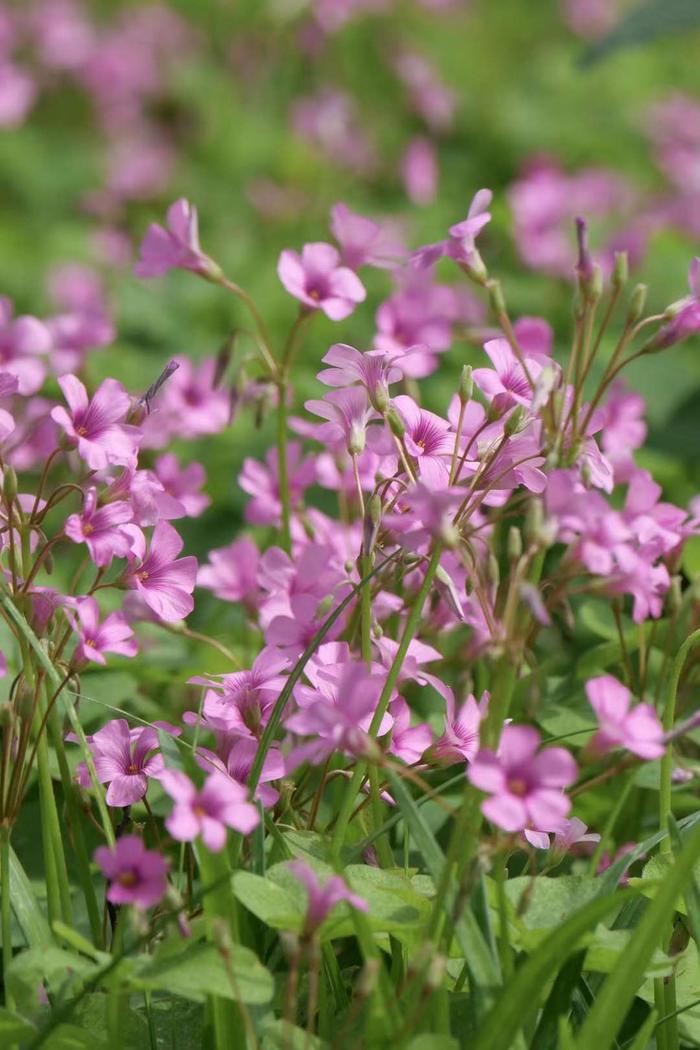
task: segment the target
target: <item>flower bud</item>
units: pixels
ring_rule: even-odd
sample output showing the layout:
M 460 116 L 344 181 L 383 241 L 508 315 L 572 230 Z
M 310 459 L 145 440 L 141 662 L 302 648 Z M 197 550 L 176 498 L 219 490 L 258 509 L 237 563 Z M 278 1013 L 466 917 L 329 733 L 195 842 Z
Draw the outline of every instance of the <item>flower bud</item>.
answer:
M 627 251 L 619 251 L 614 254 L 614 264 L 612 276 L 612 281 L 613 287 L 619 289 L 626 283 L 629 277 L 629 263 Z
M 523 429 L 526 422 L 526 412 L 522 405 L 518 404 L 504 424 L 504 434 L 508 437 L 512 437 Z
M 592 278 L 594 266 L 588 245 L 588 227 L 586 221 L 580 217 L 575 218 L 576 235 L 578 246 L 578 257 L 575 269 L 581 290 L 586 294 Z
M 0 704 L 0 728 L 9 728 L 14 721 L 14 710 L 12 704 L 7 701 L 5 701 Z
M 526 538 L 528 542 L 534 541 L 538 534 L 544 520 L 544 510 L 541 501 L 532 498 L 529 502 L 525 519 L 524 532 Z
M 522 555 L 523 547 L 521 530 L 516 526 L 511 526 L 508 533 L 507 540 L 507 551 L 508 559 L 512 562 L 518 561 Z
M 647 286 L 643 284 L 638 284 L 633 291 L 629 303 L 626 320 L 628 325 L 634 324 L 640 319 L 645 307 L 647 295 Z
M 392 434 L 400 439 L 405 435 L 405 426 L 398 412 L 391 404 L 386 411 L 385 415 L 385 419 L 390 428 Z
M 443 598 L 451 608 L 456 617 L 460 620 L 464 620 L 464 614 L 460 598 L 453 580 L 440 564 L 435 575 L 437 588 Z
M 671 579 L 666 601 L 668 610 L 671 614 L 675 614 L 680 610 L 682 601 L 682 584 L 680 576 L 674 574 Z
M 490 583 L 497 587 L 500 581 L 500 569 L 497 558 L 492 554 L 488 557 L 487 570 L 487 577 Z
M 17 478 L 15 470 L 12 466 L 7 465 L 4 470 L 3 479 L 3 497 L 6 504 L 9 507 L 17 495 Z
M 472 397 L 474 384 L 472 374 L 472 369 L 471 365 L 465 365 L 462 370 L 460 380 L 458 393 L 461 404 L 464 405 L 470 401 Z

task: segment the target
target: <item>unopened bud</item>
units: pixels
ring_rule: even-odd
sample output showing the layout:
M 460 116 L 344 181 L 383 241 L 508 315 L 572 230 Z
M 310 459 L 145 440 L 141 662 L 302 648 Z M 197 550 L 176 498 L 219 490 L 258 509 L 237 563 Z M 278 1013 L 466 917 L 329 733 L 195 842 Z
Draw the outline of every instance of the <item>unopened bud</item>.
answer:
M 230 363 L 237 336 L 237 332 L 233 331 L 218 351 L 215 364 L 214 375 L 212 381 L 212 387 L 215 389 L 219 387 L 224 377 Z
M 515 562 L 519 560 L 522 555 L 523 548 L 522 537 L 520 530 L 517 526 L 512 526 L 509 530 L 507 540 L 507 554 L 510 561 Z
M 528 505 L 525 521 L 525 535 L 528 542 L 534 541 L 538 535 L 544 520 L 544 511 L 542 503 L 536 499 L 531 499 Z
M 614 258 L 614 265 L 612 275 L 612 283 L 615 288 L 621 288 L 627 281 L 629 277 L 629 261 L 627 251 L 620 251 L 615 253 Z
M 464 405 L 472 399 L 474 384 L 472 374 L 472 369 L 471 365 L 465 365 L 462 370 L 461 374 L 458 393 L 461 404 Z
M 575 269 L 581 290 L 587 295 L 593 276 L 594 270 L 594 266 L 588 245 L 588 229 L 586 221 L 580 217 L 575 218 L 576 235 L 578 246 L 578 257 Z
M 330 613 L 334 606 L 336 600 L 333 595 L 328 595 L 320 601 L 317 607 L 316 614 L 317 618 L 324 619 Z
M 405 426 L 398 412 L 393 406 L 389 406 L 385 414 L 385 419 L 390 428 L 392 434 L 400 439 L 405 435 Z
M 508 438 L 513 436 L 523 429 L 526 419 L 525 408 L 518 404 L 504 424 L 504 433 Z
M 500 569 L 497 558 L 492 554 L 489 557 L 487 565 L 487 575 L 489 582 L 493 584 L 494 587 L 497 587 L 500 581 Z
M 13 467 L 8 465 L 4 468 L 3 483 L 3 495 L 6 505 L 9 507 L 17 495 L 17 478 L 16 473 Z
M 365 999 L 370 997 L 377 990 L 381 963 L 379 959 L 369 958 L 365 961 L 357 981 L 357 991 L 360 998 Z
M 587 289 L 587 293 L 589 300 L 595 302 L 601 298 L 603 291 L 603 277 L 601 268 L 598 264 L 594 264 L 591 278 Z
M 436 585 L 441 595 L 453 611 L 456 617 L 460 620 L 464 620 L 464 613 L 459 595 L 454 582 L 448 573 L 439 565 L 436 571 Z
M 0 704 L 0 727 L 7 728 L 12 725 L 14 718 L 14 710 L 11 703 L 5 701 Z
M 634 289 L 630 298 L 627 314 L 627 324 L 635 324 L 641 317 L 645 307 L 647 295 L 647 286 L 643 284 L 638 284 Z
M 427 989 L 436 990 L 441 987 L 446 973 L 447 961 L 443 955 L 435 955 L 430 961 L 427 967 L 425 978 Z

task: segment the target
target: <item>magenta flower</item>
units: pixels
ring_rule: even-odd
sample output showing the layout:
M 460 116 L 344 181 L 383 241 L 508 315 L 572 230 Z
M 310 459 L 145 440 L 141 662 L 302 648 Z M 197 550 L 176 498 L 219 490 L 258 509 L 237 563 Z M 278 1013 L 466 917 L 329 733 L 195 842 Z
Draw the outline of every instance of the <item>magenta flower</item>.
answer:
M 556 831 L 570 810 L 571 803 L 562 790 L 575 780 L 577 771 L 575 761 L 564 748 L 551 747 L 538 752 L 540 735 L 533 727 L 507 725 L 503 728 L 498 752 L 481 748 L 467 768 L 467 776 L 472 784 L 491 796 L 482 803 L 482 812 L 493 823 L 508 832 L 524 831 L 529 828 L 539 832 Z
M 331 245 L 321 242 L 314 242 L 304 246 L 300 255 L 293 250 L 286 250 L 281 253 L 278 264 L 278 273 L 280 280 L 287 291 L 310 309 L 320 309 L 332 320 L 342 320 L 352 313 L 356 305 L 365 299 L 366 293 L 363 285 L 355 273 L 347 267 L 341 265 L 338 251 Z
M 490 401 L 497 399 L 499 408 L 503 413 L 516 404 L 520 404 L 529 407 L 533 399 L 533 389 L 507 340 L 499 338 L 487 341 L 484 345 L 484 349 L 491 361 L 494 368 L 478 368 L 473 371 L 474 382 Z M 535 381 L 542 371 L 541 365 L 535 360 L 525 358 L 531 381 Z
M 700 257 L 695 257 L 690 264 L 688 278 L 691 295 L 676 305 L 672 319 L 663 326 L 651 341 L 651 348 L 660 349 L 666 348 L 695 333 L 700 331 Z
M 446 698 L 446 711 L 443 732 L 430 751 L 440 761 L 448 764 L 463 761 L 472 762 L 479 751 L 480 726 L 488 710 L 489 695 L 486 691 L 478 703 L 471 693 L 457 709 L 454 694 L 450 691 Z
M 148 606 L 162 621 L 173 622 L 184 618 L 192 611 L 194 604 L 192 596 L 197 576 L 197 562 L 195 557 L 176 558 L 183 546 L 183 540 L 172 526 L 161 520 L 155 527 L 148 551 L 144 535 L 139 528 L 131 526 L 132 544 L 132 554 L 137 564 L 127 571 L 126 580 L 128 586 L 136 590 Z
M 305 409 L 315 415 L 328 421 L 315 428 L 317 440 L 330 445 L 342 444 L 350 455 L 359 455 L 365 448 L 367 425 L 375 415 L 373 408 L 369 405 L 366 391 L 360 387 L 330 391 L 323 399 L 316 399 L 305 402 Z
M 190 517 L 199 517 L 212 501 L 200 491 L 206 480 L 206 473 L 202 464 L 194 462 L 182 468 L 175 454 L 167 453 L 155 459 L 155 474 L 167 494 L 182 504 L 185 514 Z
M 206 848 L 213 852 L 220 852 L 225 846 L 228 828 L 232 828 L 244 835 L 248 834 L 259 824 L 259 815 L 255 805 L 248 801 L 247 791 L 245 787 L 224 773 L 216 770 L 207 777 L 202 788 L 198 789 L 183 771 L 168 769 L 161 776 L 162 785 L 175 804 L 165 823 L 169 832 L 176 841 L 189 842 L 200 836 Z
M 18 381 L 15 375 L 4 372 L 0 372 L 0 400 L 8 399 L 14 395 L 18 390 Z M 0 441 L 4 441 L 15 429 L 15 421 L 10 412 L 5 409 L 0 408 Z
M 391 402 L 399 413 L 406 429 L 403 440 L 408 453 L 416 459 L 419 474 L 424 483 L 431 488 L 442 488 L 448 483 L 450 458 L 453 452 L 455 438 L 448 421 L 437 415 L 419 407 L 413 399 L 406 395 L 400 395 Z
M 68 516 L 63 531 L 74 543 L 86 543 L 93 563 L 100 567 L 110 566 L 113 557 L 127 557 L 131 547 L 131 536 L 121 526 L 132 520 L 132 508 L 128 502 L 118 501 L 98 508 L 96 489 L 92 486 L 86 493 L 81 513 Z
M 281 505 L 279 491 L 278 459 L 277 450 L 273 448 L 266 453 L 265 464 L 251 458 L 246 458 L 238 480 L 241 488 L 253 497 L 245 511 L 246 520 L 252 524 L 267 525 L 279 525 L 281 518 Z M 296 510 L 301 502 L 306 488 L 313 484 L 316 476 L 316 468 L 313 456 L 303 458 L 301 445 L 297 442 L 290 442 L 288 448 L 288 467 L 291 512 Z
M 579 852 L 590 852 L 591 845 L 600 841 L 601 836 L 596 833 L 589 832 L 586 824 L 576 817 L 562 821 L 560 828 L 555 832 L 554 849 L 560 852 L 570 852 L 573 847 L 580 846 Z
M 435 199 L 439 174 L 436 150 L 432 142 L 424 136 L 415 136 L 409 143 L 401 160 L 401 175 L 404 188 L 409 199 L 415 204 L 421 206 L 427 206 Z
M 196 679 L 201 683 L 210 685 L 212 689 L 205 695 L 204 712 L 208 717 L 224 719 L 227 724 L 227 733 L 258 738 L 267 723 L 272 709 L 286 681 L 281 672 L 289 666 L 285 656 L 272 649 L 264 648 L 258 655 L 252 665 L 251 669 L 224 675 L 219 682 Z
M 93 755 L 98 781 L 109 784 L 106 795 L 107 804 L 114 807 L 126 807 L 134 804 L 146 796 L 149 778 L 160 779 L 165 767 L 162 756 L 158 750 L 159 744 L 157 730 L 150 726 L 130 729 L 126 719 L 120 718 L 108 722 L 88 739 Z M 91 787 L 91 781 L 86 765 L 81 762 L 77 768 L 78 782 L 84 787 Z M 172 733 L 180 732 L 161 722 L 161 727 Z
M 46 326 L 34 317 L 26 316 L 13 317 L 13 310 L 11 302 L 7 297 L 0 296 L 0 370 L 15 377 L 17 381 L 19 393 L 23 395 L 30 395 L 36 393 L 43 383 L 46 372 L 45 365 L 38 359 L 38 355 L 45 354 L 51 349 L 52 341 L 51 334 Z
M 596 752 L 604 752 L 620 747 L 624 748 L 641 758 L 650 760 L 658 758 L 664 753 L 663 730 L 656 712 L 650 704 L 640 703 L 630 709 L 631 694 L 629 690 L 612 676 L 604 675 L 587 681 L 585 689 L 588 699 L 598 718 L 599 727 L 589 746 Z
M 330 364 L 330 368 L 321 370 L 317 377 L 324 384 L 333 387 L 344 387 L 359 383 L 364 387 L 372 405 L 380 412 L 387 408 L 389 400 L 389 386 L 400 381 L 403 376 L 403 371 L 397 363 L 397 358 L 378 350 L 362 352 L 346 344 L 334 344 L 322 359 L 323 363 Z
M 255 607 L 259 590 L 257 582 L 257 574 L 260 555 L 254 541 L 242 537 L 227 546 L 209 551 L 209 563 L 200 567 L 197 577 L 197 586 L 210 590 L 220 599 L 231 602 L 241 602 L 251 608 Z
M 134 268 L 134 273 L 141 278 L 160 277 L 172 269 L 177 268 L 189 270 L 208 278 L 215 278 L 220 272 L 217 264 L 202 252 L 199 242 L 197 208 L 182 197 L 171 205 L 167 213 L 167 229 L 155 223 L 149 226 L 140 249 L 140 258 Z
M 90 402 L 84 384 L 75 375 L 67 374 L 58 379 L 71 412 L 58 405 L 51 412 L 51 417 L 65 432 L 69 443 L 77 446 L 78 452 L 92 470 L 102 470 L 110 464 L 128 465 L 133 458 L 141 436 L 138 428 L 121 423 L 131 407 L 131 399 L 119 382 L 109 378 L 102 381 Z
M 404 255 L 403 245 L 390 228 L 381 225 L 368 218 L 352 212 L 344 203 L 338 203 L 331 208 L 331 231 L 339 247 L 343 265 L 355 270 L 364 265 L 370 265 L 381 268 L 393 268 Z
M 488 209 L 492 199 L 492 192 L 487 189 L 480 189 L 475 195 L 470 205 L 467 218 L 461 222 L 450 227 L 448 239 L 419 249 L 414 254 L 413 259 L 418 268 L 429 268 L 442 256 L 447 255 L 459 263 L 471 266 L 480 264 L 475 242 L 477 237 L 490 220 L 491 215 Z
M 168 861 L 157 852 L 148 850 L 141 839 L 132 835 L 126 835 L 117 840 L 113 847 L 101 846 L 94 852 L 94 859 L 110 883 L 106 896 L 110 902 L 117 905 L 132 904 L 142 908 L 148 908 L 158 903 L 166 893 L 167 883 Z
M 173 438 L 193 438 L 220 432 L 228 426 L 231 420 L 231 396 L 227 388 L 215 386 L 216 361 L 213 357 L 202 360 L 197 367 L 187 357 L 177 356 L 172 363 L 176 368 L 158 395 L 154 408 L 141 424 L 144 436 L 142 446 L 148 448 L 161 448 Z
M 314 687 L 298 686 L 294 694 L 300 709 L 285 720 L 286 728 L 298 735 L 314 737 L 311 741 L 294 749 L 288 758 L 290 772 L 305 761 L 318 762 L 337 752 L 358 756 L 366 751 L 370 740 L 367 734 L 384 682 L 383 676 L 371 674 L 363 664 L 348 662 L 337 667 L 324 669 L 314 675 Z M 393 724 L 390 716 L 385 715 L 379 728 L 379 735 L 389 732 Z
M 389 752 L 409 765 L 417 764 L 432 744 L 433 736 L 430 726 L 424 722 L 416 725 L 411 725 L 411 711 L 405 700 L 399 695 L 391 703 L 389 707 L 389 713 L 393 721 L 390 741 L 388 747 Z
M 78 641 L 74 656 L 74 662 L 92 661 L 102 665 L 106 663 L 104 653 L 111 652 L 130 657 L 134 657 L 139 649 L 132 630 L 121 612 L 115 612 L 108 615 L 101 624 L 99 620 L 99 608 L 95 599 L 88 596 L 76 599 L 75 606 L 78 621 L 75 625 Z
M 365 900 L 351 891 L 341 876 L 333 874 L 322 886 L 315 872 L 308 863 L 302 860 L 289 861 L 286 866 L 299 880 L 307 890 L 308 898 L 307 911 L 304 926 L 304 936 L 309 937 L 313 935 L 333 908 L 343 900 L 359 911 L 368 912 L 370 908 Z

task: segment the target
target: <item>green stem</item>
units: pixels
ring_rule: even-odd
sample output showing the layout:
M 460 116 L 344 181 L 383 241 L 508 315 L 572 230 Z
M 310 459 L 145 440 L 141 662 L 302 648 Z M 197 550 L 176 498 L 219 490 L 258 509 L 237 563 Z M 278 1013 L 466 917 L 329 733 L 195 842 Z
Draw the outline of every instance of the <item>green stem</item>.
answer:
M 59 870 L 58 858 L 54 846 L 54 823 L 52 810 L 55 806 L 53 791 L 48 762 L 48 752 L 45 735 L 42 735 L 37 752 L 41 830 L 44 861 L 49 923 L 62 919 L 62 899 L 63 895 L 61 886 L 62 874 Z
M 277 436 L 278 488 L 281 507 L 281 545 L 287 553 L 291 553 L 291 518 L 288 462 L 287 381 L 280 378 L 278 385 Z
M 10 840 L 11 832 L 9 826 L 5 825 L 0 828 L 0 882 L 3 982 L 5 998 L 5 1007 L 10 1011 L 14 1009 L 14 998 L 9 987 L 8 974 L 13 955 L 12 950 L 11 903 L 10 868 Z
M 666 734 L 672 730 L 674 723 L 678 687 L 686 659 L 690 651 L 700 639 L 700 629 L 696 629 L 682 644 L 673 663 L 667 687 L 662 718 L 663 729 Z M 660 844 L 661 851 L 671 853 L 673 848 L 669 832 L 669 816 L 671 812 L 671 797 L 673 762 L 673 743 L 669 742 L 661 761 L 659 805 L 659 828 L 667 834 Z
M 213 887 L 204 898 L 204 911 L 208 932 L 208 938 L 216 944 L 221 935 L 217 933 L 217 924 L 222 921 L 227 927 L 231 942 L 238 943 L 238 919 L 236 901 L 231 890 L 230 881 L 231 868 L 225 851 L 212 853 L 202 846 L 196 850 L 203 885 Z M 233 1050 L 247 1045 L 244 1021 L 239 1006 L 233 1001 L 217 996 L 210 996 L 210 1004 L 213 1021 L 215 1050 Z
M 423 582 L 412 606 L 393 662 L 388 674 L 369 729 L 369 735 L 375 739 L 385 714 L 392 694 L 397 682 L 406 654 L 419 626 L 424 605 L 431 588 L 438 569 L 442 550 L 442 544 L 436 544 L 426 570 Z M 344 794 L 334 830 L 331 848 L 332 854 L 336 859 L 339 855 L 356 798 L 367 771 L 367 762 L 358 762 Z

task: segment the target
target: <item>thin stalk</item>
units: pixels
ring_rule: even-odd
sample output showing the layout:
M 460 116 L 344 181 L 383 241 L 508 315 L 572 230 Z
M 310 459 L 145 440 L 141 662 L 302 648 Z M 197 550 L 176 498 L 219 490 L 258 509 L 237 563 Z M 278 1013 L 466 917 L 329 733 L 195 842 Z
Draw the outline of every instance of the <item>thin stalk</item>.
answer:
M 12 947 L 11 905 L 10 864 L 10 843 L 11 831 L 8 825 L 3 825 L 0 829 L 0 883 L 3 978 L 6 1009 L 12 1011 L 14 1007 L 14 998 L 10 989 L 7 975 L 13 958 Z
M 369 735 L 375 739 L 385 714 L 391 696 L 398 679 L 406 654 L 419 626 L 424 604 L 431 589 L 439 565 L 442 548 L 441 544 L 436 544 L 426 570 L 423 582 L 412 606 L 393 662 L 388 674 L 369 729 Z M 357 794 L 367 771 L 367 762 L 361 761 L 356 766 L 352 776 L 346 788 L 335 827 L 331 847 L 332 855 L 338 858 Z
M 667 686 L 662 718 L 664 733 L 668 733 L 673 729 L 678 687 L 687 656 L 691 650 L 700 640 L 700 629 L 696 629 L 682 644 L 675 658 Z M 667 833 L 660 845 L 661 851 L 671 853 L 673 848 L 669 833 L 669 816 L 671 812 L 671 797 L 673 762 L 673 743 L 669 743 L 661 760 L 659 808 L 659 829 Z

